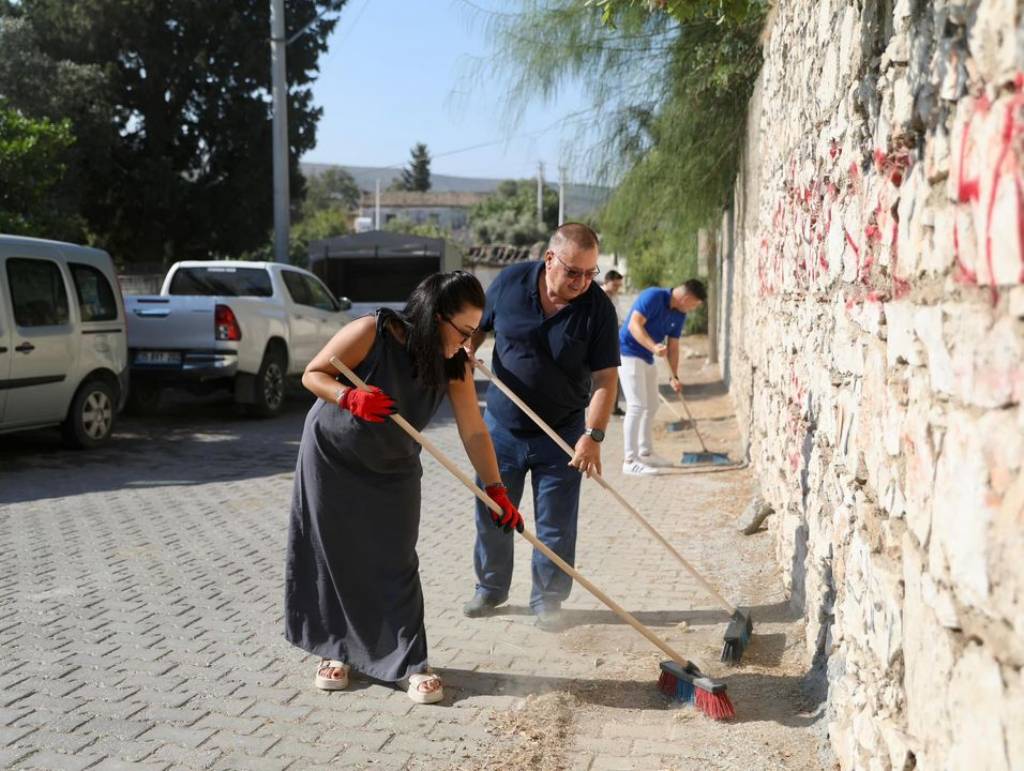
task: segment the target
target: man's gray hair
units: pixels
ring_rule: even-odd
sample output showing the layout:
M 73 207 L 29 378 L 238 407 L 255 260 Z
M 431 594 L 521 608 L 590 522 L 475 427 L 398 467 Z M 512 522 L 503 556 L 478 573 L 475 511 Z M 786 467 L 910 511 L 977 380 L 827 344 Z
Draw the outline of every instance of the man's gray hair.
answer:
M 565 223 L 555 230 L 548 244 L 548 249 L 555 252 L 569 243 L 578 249 L 586 251 L 599 248 L 599 241 L 597 235 L 593 229 L 582 223 L 571 222 Z

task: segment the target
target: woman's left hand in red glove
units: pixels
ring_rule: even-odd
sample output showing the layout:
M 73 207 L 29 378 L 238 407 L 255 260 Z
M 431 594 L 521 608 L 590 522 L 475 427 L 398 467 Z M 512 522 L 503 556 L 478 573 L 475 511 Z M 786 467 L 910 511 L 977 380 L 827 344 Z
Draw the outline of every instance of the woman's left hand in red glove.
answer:
M 486 487 L 485 491 L 490 498 L 502 508 L 502 515 L 490 510 L 491 517 L 496 527 L 503 528 L 506 533 L 510 532 L 514 527 L 517 532 L 523 533 L 524 525 L 522 516 L 508 496 L 506 487 L 499 482 Z

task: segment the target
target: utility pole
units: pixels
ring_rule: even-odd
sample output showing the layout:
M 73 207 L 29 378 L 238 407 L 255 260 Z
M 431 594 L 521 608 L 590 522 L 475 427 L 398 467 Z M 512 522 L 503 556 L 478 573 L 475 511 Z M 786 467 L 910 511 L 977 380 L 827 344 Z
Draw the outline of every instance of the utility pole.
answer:
M 286 52 L 284 0 L 271 0 L 271 49 L 273 118 L 272 129 L 273 147 L 274 239 L 274 259 L 278 262 L 287 262 L 288 256 L 290 217 L 289 161 L 287 107 Z
M 541 160 L 538 164 L 537 189 L 537 221 L 543 228 L 543 180 L 544 164 Z
M 558 220 L 558 225 L 561 226 L 565 220 L 565 179 L 566 171 L 565 166 L 559 166 L 559 197 Z
M 380 222 L 380 210 L 381 206 L 380 201 L 380 180 L 378 177 L 376 180 L 375 205 L 375 218 L 374 222 L 375 226 L 374 230 L 380 230 L 381 223 Z

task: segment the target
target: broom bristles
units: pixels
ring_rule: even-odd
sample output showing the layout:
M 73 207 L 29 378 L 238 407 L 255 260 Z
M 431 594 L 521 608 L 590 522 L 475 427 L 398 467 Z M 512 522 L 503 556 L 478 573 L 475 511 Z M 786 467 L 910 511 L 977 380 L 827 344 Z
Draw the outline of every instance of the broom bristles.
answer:
M 738 663 L 741 659 L 750 640 L 752 633 L 752 619 L 749 613 L 738 609 L 731 617 L 724 637 L 725 639 L 720 660 L 727 663 Z
M 716 683 L 706 678 L 694 667 L 688 672 L 670 662 L 664 662 L 657 686 L 661 691 L 673 699 L 683 703 L 693 704 L 696 708 L 714 720 L 725 720 L 735 716 L 735 709 L 725 690 L 724 684 Z M 666 664 L 684 673 L 681 677 L 666 669 Z

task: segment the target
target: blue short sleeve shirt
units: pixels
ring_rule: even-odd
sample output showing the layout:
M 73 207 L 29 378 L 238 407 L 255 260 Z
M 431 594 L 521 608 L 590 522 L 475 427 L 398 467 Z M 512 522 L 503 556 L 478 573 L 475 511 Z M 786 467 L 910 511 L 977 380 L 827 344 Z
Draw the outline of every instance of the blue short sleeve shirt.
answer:
M 686 314 L 670 307 L 672 290 L 655 287 L 651 287 L 642 291 L 636 299 L 619 332 L 619 343 L 621 355 L 640 358 L 650 364 L 654 362 L 653 354 L 635 339 L 629 329 L 629 321 L 635 310 L 646 317 L 645 330 L 655 342 L 661 343 L 666 337 L 678 339 L 682 333 L 686 318 Z
M 539 281 L 544 261 L 531 261 L 510 266 L 502 271 L 487 290 L 487 302 L 479 330 L 494 332 L 495 340 L 492 368 L 495 375 L 504 382 L 550 425 L 558 430 L 582 423 L 590 395 L 591 372 L 619 366 L 620 360 L 617 339 L 617 318 L 612 302 L 598 285 L 592 283 L 585 292 L 551 317 L 546 318 L 540 302 Z M 498 422 L 510 430 L 533 433 L 539 431 L 537 425 L 495 386 L 487 391 L 487 410 Z

